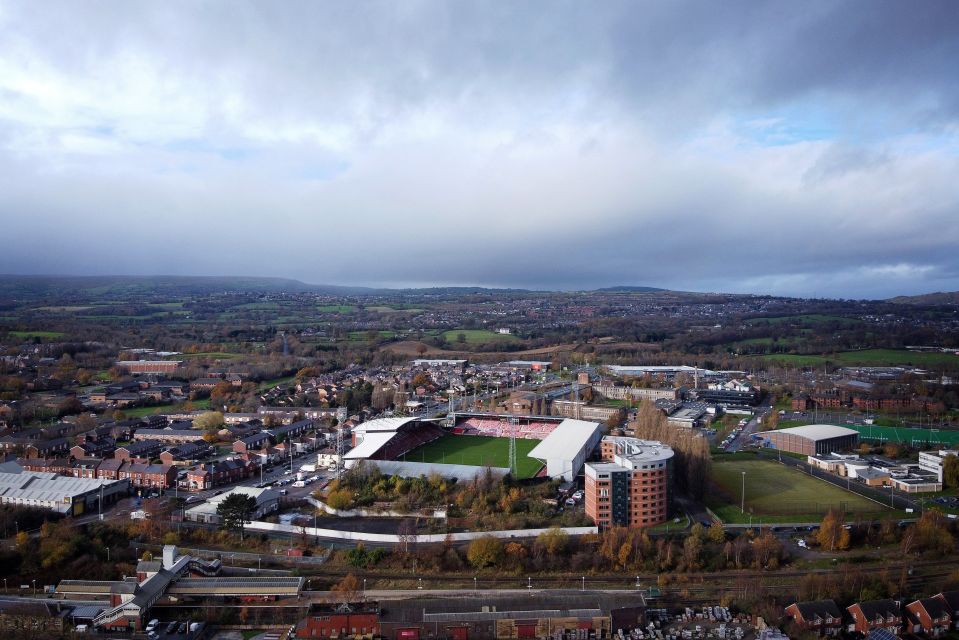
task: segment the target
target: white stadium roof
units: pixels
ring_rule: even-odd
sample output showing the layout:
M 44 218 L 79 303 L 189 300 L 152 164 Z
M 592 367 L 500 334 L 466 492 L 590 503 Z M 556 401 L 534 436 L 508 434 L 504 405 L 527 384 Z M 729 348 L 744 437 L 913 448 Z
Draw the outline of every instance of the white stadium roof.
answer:
M 840 426 L 821 424 L 814 424 L 787 428 L 763 432 L 767 434 L 778 433 L 784 433 L 807 438 L 813 440 L 821 440 L 854 435 L 858 435 L 858 431 Z
M 361 443 L 344 455 L 344 459 L 364 459 L 368 458 L 374 454 L 388 442 L 396 436 L 396 430 L 383 432 L 376 431 L 366 433 Z
M 586 445 L 599 427 L 599 423 L 573 419 L 565 419 L 544 439 L 529 452 L 528 457 L 544 460 L 562 457 L 578 451 Z
M 355 427 L 353 431 L 357 433 L 390 432 L 394 433 L 405 424 L 420 419 L 416 417 L 391 417 L 389 418 L 380 418 L 367 421 Z

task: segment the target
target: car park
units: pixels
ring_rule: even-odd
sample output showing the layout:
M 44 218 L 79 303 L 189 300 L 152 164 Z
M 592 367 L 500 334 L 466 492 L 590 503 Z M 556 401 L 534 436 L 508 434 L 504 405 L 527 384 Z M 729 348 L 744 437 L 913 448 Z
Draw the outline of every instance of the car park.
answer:
M 172 621 L 167 625 L 166 630 L 166 634 L 171 634 L 175 632 L 177 628 L 178 624 L 176 621 Z

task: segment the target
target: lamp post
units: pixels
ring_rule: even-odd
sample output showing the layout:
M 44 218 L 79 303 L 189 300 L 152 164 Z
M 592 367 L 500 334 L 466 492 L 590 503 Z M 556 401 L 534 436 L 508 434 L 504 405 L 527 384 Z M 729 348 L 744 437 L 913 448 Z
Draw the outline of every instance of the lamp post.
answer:
M 585 576 L 583 576 L 582 579 L 582 591 L 585 591 Z
M 367 597 L 367 580 L 365 577 L 363 580 L 363 597 L 365 601 Z
M 531 591 L 532 587 L 531 582 L 531 577 L 528 576 L 528 582 L 527 589 L 528 587 L 528 592 L 531 596 Z
M 478 591 L 477 590 L 477 578 L 478 577 L 474 576 L 474 592 Z
M 746 475 L 745 471 L 742 471 L 742 480 L 741 503 L 741 513 L 744 513 L 744 506 L 745 486 L 745 475 Z
M 105 547 L 105 549 L 107 553 L 108 559 L 108 563 L 111 562 L 111 551 L 109 547 Z
M 34 595 L 36 598 L 36 579 L 34 579 L 32 580 L 33 586 Z

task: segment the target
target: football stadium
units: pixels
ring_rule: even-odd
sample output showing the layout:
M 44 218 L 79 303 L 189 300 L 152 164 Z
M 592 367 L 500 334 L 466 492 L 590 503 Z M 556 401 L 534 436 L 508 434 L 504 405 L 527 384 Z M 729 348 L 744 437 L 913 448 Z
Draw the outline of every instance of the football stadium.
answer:
M 424 419 L 414 418 L 385 418 L 372 420 L 355 427 L 353 434 L 353 449 L 345 455 L 345 463 L 348 468 L 362 461 L 374 464 L 385 474 L 413 477 L 434 473 L 463 480 L 471 479 L 487 470 L 497 476 L 510 474 L 519 479 L 542 477 L 573 479 L 601 438 L 599 423 L 559 417 L 477 413 L 460 413 L 451 418 Z

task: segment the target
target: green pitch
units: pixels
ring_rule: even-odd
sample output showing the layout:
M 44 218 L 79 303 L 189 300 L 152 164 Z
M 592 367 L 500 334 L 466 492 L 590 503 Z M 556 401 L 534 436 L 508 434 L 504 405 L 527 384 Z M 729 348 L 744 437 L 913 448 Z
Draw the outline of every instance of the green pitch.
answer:
M 820 520 L 830 508 L 842 508 L 850 515 L 881 517 L 884 512 L 891 513 L 889 509 L 876 502 L 773 461 L 757 460 L 730 460 L 713 462 L 713 478 L 724 490 L 734 504 L 721 504 L 713 497 L 707 498 L 707 504 L 726 522 L 743 522 L 752 513 L 755 520 L 762 516 L 766 521 L 799 522 Z M 740 512 L 743 472 L 745 472 L 745 516 Z
M 954 446 L 959 444 L 959 431 L 954 430 L 919 428 L 890 427 L 871 425 L 842 425 L 858 431 L 862 440 L 878 440 L 884 442 L 890 441 L 918 445 L 943 445 Z
M 500 467 L 509 467 L 509 439 L 489 436 L 448 435 L 416 449 L 402 457 L 404 461 Z M 527 457 L 529 453 L 541 441 L 528 439 L 516 439 L 517 478 L 531 478 L 544 466 L 542 461 Z

